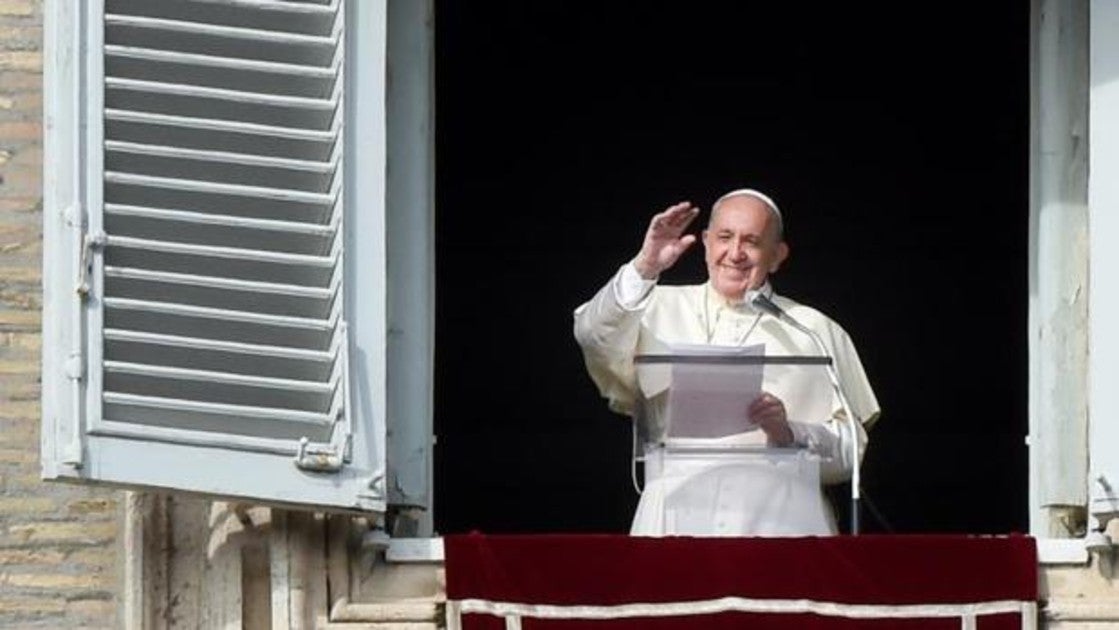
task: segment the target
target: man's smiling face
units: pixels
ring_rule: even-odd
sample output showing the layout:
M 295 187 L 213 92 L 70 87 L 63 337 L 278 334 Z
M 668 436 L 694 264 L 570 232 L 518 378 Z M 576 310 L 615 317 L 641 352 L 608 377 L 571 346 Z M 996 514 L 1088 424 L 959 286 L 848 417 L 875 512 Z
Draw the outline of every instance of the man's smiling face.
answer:
M 731 301 L 741 301 L 747 290 L 761 288 L 769 274 L 776 270 L 788 255 L 788 248 L 781 238 L 773 211 L 761 200 L 753 196 L 741 195 L 724 199 L 714 210 L 708 227 L 703 234 L 706 263 L 710 282 L 717 293 Z

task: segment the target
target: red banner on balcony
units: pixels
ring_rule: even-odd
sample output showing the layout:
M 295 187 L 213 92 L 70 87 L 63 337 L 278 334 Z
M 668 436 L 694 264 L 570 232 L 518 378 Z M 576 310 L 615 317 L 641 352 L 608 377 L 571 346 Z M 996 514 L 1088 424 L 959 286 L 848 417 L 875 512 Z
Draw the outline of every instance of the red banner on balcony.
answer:
M 1022 536 L 871 536 L 815 538 L 642 538 L 607 535 L 489 536 L 475 534 L 446 537 L 445 544 L 449 617 L 459 617 L 465 630 L 516 628 L 543 630 L 598 628 L 610 630 L 689 628 L 906 629 L 914 628 L 994 630 L 1036 627 L 1037 561 L 1034 539 Z

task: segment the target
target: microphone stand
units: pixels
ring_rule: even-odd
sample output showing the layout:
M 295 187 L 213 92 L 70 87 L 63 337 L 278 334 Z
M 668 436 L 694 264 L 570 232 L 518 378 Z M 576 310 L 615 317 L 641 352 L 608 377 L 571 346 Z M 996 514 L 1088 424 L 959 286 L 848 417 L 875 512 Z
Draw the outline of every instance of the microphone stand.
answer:
M 805 334 L 812 340 L 820 355 L 831 359 L 826 365 L 829 379 L 852 429 L 851 450 L 852 461 L 851 496 L 851 510 L 850 519 L 852 535 L 858 535 L 860 528 L 859 518 L 861 498 L 860 484 L 861 480 L 859 453 L 857 419 L 853 414 L 847 398 L 841 386 L 834 363 L 835 359 L 828 352 L 819 334 L 805 326 L 785 312 L 761 292 L 755 292 L 748 301 L 753 305 Z

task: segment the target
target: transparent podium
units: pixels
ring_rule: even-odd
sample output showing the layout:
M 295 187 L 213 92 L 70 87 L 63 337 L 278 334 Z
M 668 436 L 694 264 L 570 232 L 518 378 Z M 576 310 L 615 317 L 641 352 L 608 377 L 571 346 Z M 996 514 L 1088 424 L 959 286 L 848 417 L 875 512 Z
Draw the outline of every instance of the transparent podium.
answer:
M 824 536 L 836 533 L 834 518 L 822 495 L 819 478 L 819 457 L 802 448 L 768 448 L 765 434 L 747 419 L 747 408 L 764 391 L 783 401 L 789 421 L 820 423 L 831 417 L 838 403 L 828 372 L 831 358 L 815 356 L 762 356 L 757 347 L 639 355 L 635 360 L 640 395 L 636 421 L 638 447 L 635 456 L 644 463 L 646 481 L 631 533 L 652 536 Z

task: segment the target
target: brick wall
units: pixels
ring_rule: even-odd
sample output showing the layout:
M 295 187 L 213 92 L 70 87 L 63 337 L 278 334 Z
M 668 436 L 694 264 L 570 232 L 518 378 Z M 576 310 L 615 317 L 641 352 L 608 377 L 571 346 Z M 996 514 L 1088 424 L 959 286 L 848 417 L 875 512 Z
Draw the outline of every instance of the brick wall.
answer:
M 42 180 L 42 0 L 0 0 L 0 627 L 56 628 L 63 627 L 119 627 L 120 560 L 118 546 L 123 498 L 122 492 L 40 482 L 39 478 L 41 250 Z

